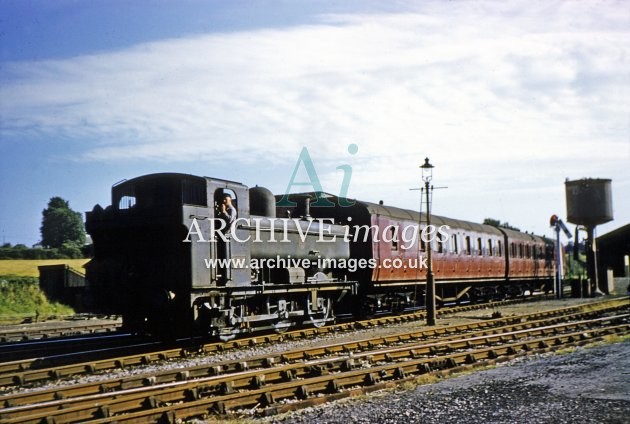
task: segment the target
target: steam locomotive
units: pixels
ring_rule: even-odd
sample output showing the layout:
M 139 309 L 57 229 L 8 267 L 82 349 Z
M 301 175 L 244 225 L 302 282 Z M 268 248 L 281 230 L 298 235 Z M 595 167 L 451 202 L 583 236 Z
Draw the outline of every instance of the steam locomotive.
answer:
M 522 295 L 549 288 L 552 280 L 553 246 L 540 237 L 517 231 L 432 215 L 432 226 L 426 226 L 425 216 L 417 212 L 380 204 L 347 199 L 321 192 L 275 196 L 263 187 L 250 188 L 238 182 L 174 173 L 158 173 L 126 180 L 113 186 L 111 205 L 104 208 L 97 204 L 87 215 L 86 227 L 93 240 L 94 256 L 86 267 L 89 289 L 99 311 L 122 315 L 124 327 L 129 331 L 173 337 L 206 334 L 226 339 L 260 330 L 284 331 L 289 328 L 303 325 L 322 326 L 342 316 L 347 318 L 414 310 L 424 306 L 427 252 L 431 248 L 437 303 L 474 301 Z M 238 215 L 233 222 L 226 222 L 217 208 L 225 195 L 231 196 Z

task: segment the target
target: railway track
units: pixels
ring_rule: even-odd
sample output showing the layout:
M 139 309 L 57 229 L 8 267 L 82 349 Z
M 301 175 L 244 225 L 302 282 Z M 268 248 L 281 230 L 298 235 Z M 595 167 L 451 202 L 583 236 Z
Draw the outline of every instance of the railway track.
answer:
M 534 352 L 543 352 L 567 346 L 591 343 L 611 334 L 628 334 L 630 330 L 630 317 L 627 298 L 562 309 L 542 314 L 531 314 L 433 330 L 408 332 L 390 336 L 298 350 L 228 362 L 179 369 L 126 378 L 36 392 L 3 396 L 0 400 L 6 406 L 0 413 L 0 421 L 8 423 L 23 422 L 75 422 L 79 421 L 110 422 L 158 421 L 173 422 L 178 419 L 232 411 L 255 411 L 260 414 L 275 413 L 381 389 L 408 381 L 414 381 L 432 373 L 447 373 L 482 364 L 489 364 Z M 622 309 L 622 313 L 609 314 Z
M 44 361 L 61 363 L 64 359 L 72 361 L 73 358 L 83 354 L 86 358 L 91 351 L 93 357 L 99 357 L 99 352 L 103 353 L 110 349 L 142 342 L 143 338 L 129 334 L 121 333 L 106 333 L 104 334 L 91 334 L 82 336 L 58 338 L 49 340 L 37 340 L 25 342 L 18 342 L 0 345 L 0 370 L 4 363 L 9 363 L 12 361 L 23 361 L 23 358 L 27 358 L 27 361 L 38 361 L 41 363 Z
M 71 322 L 49 323 L 18 325 L 13 325 L 0 329 L 0 345 L 6 343 L 22 341 L 45 339 L 100 333 L 107 333 L 117 331 L 121 324 L 120 321 L 113 320 L 109 321 L 100 320 L 97 322 Z
M 201 345 L 182 340 L 182 347 L 157 349 L 160 343 L 144 343 L 128 346 L 127 355 L 118 357 L 126 348 L 115 346 L 109 349 L 104 347 L 92 352 L 83 350 L 79 351 L 73 346 L 74 353 L 51 356 L 42 356 L 30 355 L 24 359 L 0 362 L 0 386 L 21 385 L 58 379 L 73 375 L 84 375 L 99 372 L 155 363 L 161 361 L 188 357 L 197 354 L 207 354 L 245 347 L 271 343 L 284 340 L 294 340 L 310 337 L 409 321 L 423 320 L 425 316 L 422 312 L 393 316 L 384 316 L 373 319 L 343 323 L 319 328 L 307 328 L 279 334 L 275 333 L 246 338 L 225 342 L 208 343 Z M 438 310 L 438 316 L 442 316 L 491 307 L 495 308 L 520 302 L 523 300 L 508 300 L 487 304 L 475 304 L 446 308 Z

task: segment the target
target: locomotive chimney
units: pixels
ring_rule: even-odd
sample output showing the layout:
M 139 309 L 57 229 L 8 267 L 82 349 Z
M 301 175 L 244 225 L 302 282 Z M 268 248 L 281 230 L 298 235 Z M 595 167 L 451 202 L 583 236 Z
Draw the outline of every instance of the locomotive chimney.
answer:
M 310 204 L 311 200 L 310 196 L 306 196 L 304 200 L 304 219 L 308 219 L 307 220 L 311 218 L 310 211 Z

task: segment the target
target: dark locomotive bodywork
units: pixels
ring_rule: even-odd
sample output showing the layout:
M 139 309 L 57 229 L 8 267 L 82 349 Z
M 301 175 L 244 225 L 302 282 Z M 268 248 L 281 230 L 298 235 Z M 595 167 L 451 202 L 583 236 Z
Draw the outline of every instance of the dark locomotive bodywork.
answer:
M 86 225 L 94 243 L 94 259 L 87 265 L 87 275 L 94 298 L 102 312 L 121 314 L 128 330 L 176 336 L 205 333 L 227 337 L 262 329 L 282 330 L 297 325 L 322 325 L 333 320 L 336 314 L 357 316 L 417 309 L 423 305 L 426 276 L 426 250 L 432 249 L 438 301 L 445 303 L 518 295 L 545 287 L 552 277 L 548 247 L 543 239 L 529 234 L 432 215 L 432 222 L 441 233 L 429 245 L 419 236 L 424 228 L 424 216 L 416 212 L 367 202 L 354 202 L 323 193 L 305 193 L 275 198 L 268 190 L 259 187 L 249 188 L 237 182 L 180 174 L 153 174 L 122 182 L 112 187 L 112 204 L 104 209 L 97 205 L 87 216 Z M 217 204 L 226 193 L 233 197 L 238 217 L 231 229 L 219 218 Z
M 103 312 L 122 314 L 124 326 L 129 330 L 164 334 L 173 331 L 177 334 L 207 332 L 228 337 L 258 327 L 282 329 L 292 326 L 297 321 L 320 325 L 332 319 L 332 301 L 355 290 L 356 283 L 339 279 L 334 270 L 287 266 L 252 266 L 252 260 L 264 259 L 271 265 L 284 260 L 283 264 L 313 258 L 317 254 L 332 258 L 348 258 L 350 246 L 346 243 L 318 243 L 319 238 L 328 239 L 343 232 L 343 227 L 328 225 L 323 230 L 305 220 L 295 219 L 276 226 L 274 216 L 256 216 L 250 214 L 249 196 L 252 191 L 258 200 L 266 198 L 263 189 L 249 189 L 240 183 L 180 174 L 153 174 L 122 182 L 112 188 L 112 205 L 104 209 L 97 205 L 87 216 L 86 225 L 94 244 L 94 259 L 87 265 L 87 275 L 94 297 Z M 217 215 L 217 203 L 224 194 L 231 194 L 238 213 L 237 224 L 229 235 Z M 273 208 L 258 203 L 254 208 L 268 213 Z

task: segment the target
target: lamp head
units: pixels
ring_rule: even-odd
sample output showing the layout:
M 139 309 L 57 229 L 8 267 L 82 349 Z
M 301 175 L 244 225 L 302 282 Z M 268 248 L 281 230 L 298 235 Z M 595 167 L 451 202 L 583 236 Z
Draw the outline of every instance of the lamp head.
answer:
M 429 163 L 429 157 L 425 158 L 425 163 L 422 165 L 420 167 L 422 171 L 422 179 L 426 184 L 426 182 L 430 182 L 432 179 L 432 169 L 435 167 Z

